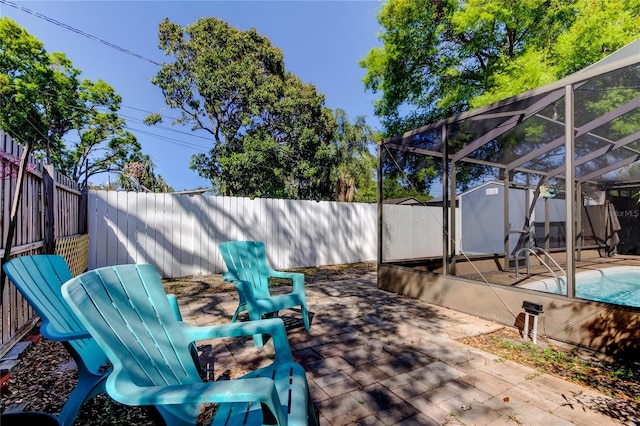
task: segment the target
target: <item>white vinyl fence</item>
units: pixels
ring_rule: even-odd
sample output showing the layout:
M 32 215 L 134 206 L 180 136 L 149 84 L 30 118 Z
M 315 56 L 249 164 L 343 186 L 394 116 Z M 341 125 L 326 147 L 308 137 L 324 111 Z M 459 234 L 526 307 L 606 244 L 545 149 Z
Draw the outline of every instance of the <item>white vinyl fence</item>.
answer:
M 90 240 L 89 269 L 125 263 L 150 263 L 155 265 L 163 277 L 178 277 L 191 275 L 223 273 L 226 269 L 217 249 L 219 242 L 231 240 L 259 240 L 265 242 L 270 265 L 277 269 L 375 261 L 377 256 L 377 204 L 305 201 L 214 196 L 199 194 L 156 194 L 94 190 L 89 192 L 88 219 Z M 440 255 L 442 246 L 441 227 L 434 218 L 441 216 L 440 208 L 413 206 L 385 206 L 385 237 L 384 260 Z M 417 215 L 428 210 L 433 212 Z
M 417 205 L 405 205 L 383 204 L 383 236 L 382 261 L 428 258 L 442 256 L 443 244 L 442 208 Z M 458 230 L 460 222 L 459 210 L 456 215 Z M 456 243 L 455 247 L 460 247 Z

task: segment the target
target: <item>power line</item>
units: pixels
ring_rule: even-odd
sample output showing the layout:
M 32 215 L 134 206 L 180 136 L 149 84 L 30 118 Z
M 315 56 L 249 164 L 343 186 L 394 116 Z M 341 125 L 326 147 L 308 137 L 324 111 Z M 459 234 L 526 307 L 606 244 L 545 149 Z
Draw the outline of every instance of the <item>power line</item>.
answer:
M 99 42 L 122 52 L 162 67 L 162 64 L 109 42 L 92 35 L 42 14 L 29 9 L 7 0 L 0 0 L 0 3 L 7 5 L 32 15 L 78 34 Z M 125 124 L 123 127 L 146 135 L 153 136 L 171 143 L 192 149 L 199 152 L 206 152 L 206 148 L 192 143 L 181 141 L 165 136 L 161 136 L 154 133 L 133 128 Z M 194 137 L 208 139 L 204 136 L 191 134 L 174 129 L 168 128 L 164 126 L 158 126 L 167 130 Z M 286 153 L 283 149 L 282 151 L 287 159 L 294 161 L 298 161 L 302 158 L 292 153 Z M 132 109 L 145 112 L 150 112 L 130 106 L 122 105 Z M 138 120 L 131 117 L 127 117 L 132 120 Z M 162 116 L 165 118 L 172 118 L 170 117 Z
M 210 147 L 205 146 L 195 143 L 152 132 L 151 130 L 145 130 L 131 126 L 128 122 L 133 122 L 146 125 L 142 119 L 135 117 L 123 114 L 117 110 L 118 116 L 127 119 L 121 128 L 131 131 L 134 135 L 139 134 L 143 134 L 165 142 L 191 149 L 200 153 L 209 153 Z M 153 127 L 165 132 L 170 131 L 185 136 L 202 139 L 209 142 L 211 139 L 203 135 L 198 135 L 192 132 L 190 133 L 164 126 L 154 125 Z M 283 155 L 283 158 L 294 162 L 303 160 L 301 156 L 293 152 L 287 152 L 281 147 L 280 151 Z M 120 106 L 142 112 L 151 113 L 150 111 L 139 108 L 126 105 L 120 105 Z M 110 112 L 106 106 L 97 104 L 96 109 L 100 111 Z M 71 106 L 72 109 L 83 111 L 80 107 Z M 38 92 L 44 95 L 50 95 L 50 93 L 43 91 Z M 175 120 L 175 117 L 171 117 L 162 115 L 163 118 L 167 118 Z
M 51 23 L 83 36 L 130 55 L 142 60 L 149 62 L 156 65 L 161 66 L 162 64 L 146 57 L 119 46 L 75 28 L 40 13 L 36 12 L 7 0 L 0 0 L 0 3 L 2 3 L 37 17 Z
M 212 140 L 210 137 L 200 134 L 190 133 L 171 127 L 156 124 L 152 126 L 163 130 L 178 133 L 187 136 L 202 139 L 208 141 Z M 119 112 L 118 111 L 118 115 L 124 118 L 137 122 L 144 123 L 144 121 L 136 117 L 130 115 L 126 115 Z M 122 104 L 121 107 L 127 108 L 150 114 L 154 112 Z M 163 119 L 166 118 L 166 119 L 177 120 L 176 118 L 164 115 L 161 115 Z
M 196 144 L 165 136 L 144 130 L 135 128 L 125 124 L 124 128 L 128 129 L 133 132 L 143 134 L 154 137 L 154 138 L 165 141 L 172 144 L 192 149 L 197 152 L 204 153 L 208 152 L 207 148 Z
M 99 42 L 122 52 L 151 63 L 161 66 L 161 64 L 155 61 L 99 38 L 56 20 L 40 13 L 36 12 L 7 0 L 0 0 L 0 3 L 10 6 L 37 17 L 73 32 Z M 165 129 L 163 130 L 171 131 L 192 137 L 207 139 L 206 136 L 191 134 L 174 129 L 168 128 L 164 126 L 157 126 Z M 194 144 L 190 147 L 187 143 L 176 141 L 174 138 L 173 143 L 194 149 L 195 150 L 203 152 L 205 148 Z M 123 107 L 127 107 L 139 111 L 151 113 L 142 109 L 130 106 L 122 105 Z M 159 136 L 152 133 L 138 130 L 138 132 L 147 134 L 147 135 L 159 137 Z M 172 142 L 172 138 L 164 137 L 167 142 Z M 130 119 L 135 120 L 133 117 L 126 117 Z M 118 115 L 125 117 L 122 113 Z M 170 117 L 162 117 L 174 119 Z M 131 128 L 131 130 L 137 130 L 132 128 Z

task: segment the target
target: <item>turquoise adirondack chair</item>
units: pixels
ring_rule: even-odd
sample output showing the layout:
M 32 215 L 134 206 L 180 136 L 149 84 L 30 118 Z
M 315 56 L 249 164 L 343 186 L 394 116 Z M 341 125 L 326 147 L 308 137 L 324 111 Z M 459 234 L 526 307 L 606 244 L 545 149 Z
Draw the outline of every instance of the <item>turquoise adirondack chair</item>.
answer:
M 305 329 L 309 332 L 310 324 L 304 286 L 304 274 L 280 271 L 275 270 L 267 265 L 265 247 L 264 242 L 254 241 L 229 241 L 218 244 L 219 249 L 228 271 L 223 274 L 223 279 L 234 284 L 239 294 L 239 305 L 232 318 L 232 322 L 236 322 L 239 314 L 244 311 L 248 312 L 250 320 L 258 320 L 269 314 L 276 314 L 281 310 L 300 306 Z M 269 289 L 268 277 L 286 278 L 292 281 L 293 288 L 290 293 L 279 295 L 272 295 Z M 254 346 L 263 347 L 262 336 L 254 335 Z
M 3 266 L 5 273 L 43 321 L 39 331 L 46 339 L 62 342 L 76 363 L 79 374 L 78 381 L 58 416 L 58 421 L 63 425 L 72 425 L 83 402 L 98 394 L 105 392 L 104 385 L 105 379 L 111 371 L 111 366 L 105 354 L 91 337 L 83 325 L 63 299 L 61 292 L 62 284 L 73 277 L 64 258 L 57 255 L 33 255 L 18 257 L 8 261 Z
M 58 420 L 63 426 L 73 424 L 83 403 L 98 394 L 105 393 L 105 380 L 112 369 L 111 364 L 103 350 L 99 346 L 63 298 L 61 288 L 64 283 L 72 278 L 72 274 L 64 258 L 58 255 L 29 255 L 11 259 L 2 266 L 6 274 L 41 319 L 40 333 L 47 339 L 62 342 L 76 363 L 79 375 L 77 383 L 58 416 Z M 176 297 L 172 295 L 167 295 L 168 302 L 176 319 L 180 320 L 181 316 Z M 191 356 L 200 375 L 205 376 L 198 358 L 196 344 L 190 346 Z
M 62 285 L 62 295 L 113 363 L 113 370 L 106 382 L 107 393 L 115 400 L 123 404 L 135 406 L 154 405 L 163 417 L 167 425 L 196 425 L 205 403 L 217 403 L 212 425 L 244 425 L 276 424 L 281 425 L 317 425 L 317 419 L 311 398 L 304 369 L 293 360 L 282 320 L 277 318 L 259 321 L 209 326 L 198 326 L 177 320 L 168 301 L 159 275 L 154 266 L 145 264 L 132 264 L 99 268 L 82 274 Z M 192 362 L 189 347 L 195 341 L 216 338 L 253 335 L 262 332 L 272 336 L 276 354 L 271 364 L 234 380 L 203 382 Z

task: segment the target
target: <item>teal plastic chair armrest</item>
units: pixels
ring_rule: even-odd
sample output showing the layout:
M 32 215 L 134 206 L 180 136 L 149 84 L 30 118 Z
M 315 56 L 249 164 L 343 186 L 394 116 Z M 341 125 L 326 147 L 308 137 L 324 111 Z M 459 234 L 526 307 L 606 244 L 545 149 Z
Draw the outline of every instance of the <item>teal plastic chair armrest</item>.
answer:
M 175 316 L 178 321 L 182 321 L 182 317 L 181 313 L 179 309 L 179 305 L 176 297 L 175 294 L 167 294 L 167 298 L 173 310 Z
M 190 351 L 195 365 L 198 370 L 200 377 L 204 378 L 206 375 L 203 369 L 199 358 L 198 349 L 194 341 L 190 345 Z M 177 321 L 181 322 L 183 319 L 180 311 L 178 302 L 177 297 L 173 294 L 167 294 L 167 298 L 172 309 L 175 317 Z
M 234 323 L 209 326 L 195 326 L 185 323 L 183 326 L 190 339 L 194 341 L 203 340 L 214 338 L 237 337 L 261 334 L 266 334 L 271 336 L 273 340 L 275 351 L 275 362 L 282 363 L 293 362 L 293 358 L 287 336 L 283 320 L 279 318 L 272 318 L 259 321 L 254 321 L 239 323 Z
M 229 272 L 225 272 L 222 276 L 223 280 L 229 282 L 234 281 L 238 279 L 234 274 Z
M 89 332 L 85 330 L 81 330 L 73 332 L 67 332 L 61 331 L 56 328 L 55 324 L 49 322 L 45 322 L 40 329 L 42 336 L 50 340 L 64 342 L 64 341 L 91 338 L 91 336 Z
M 293 272 L 288 272 L 280 271 L 270 268 L 268 271 L 269 276 L 279 278 L 291 279 L 292 281 L 294 292 L 302 292 L 303 290 L 305 277 L 303 273 Z
M 249 400 L 261 401 L 279 401 L 278 393 L 273 394 L 276 385 L 272 379 L 266 378 L 237 379 L 212 382 L 208 382 L 147 387 L 143 387 L 117 380 L 117 375 L 111 375 L 115 379 L 108 381 L 107 388 L 109 392 L 113 391 L 123 399 L 135 405 L 163 405 L 191 403 L 204 402 L 241 402 Z
M 107 390 L 116 400 L 120 399 L 128 404 L 141 405 L 163 405 L 184 404 L 186 400 L 190 403 L 228 403 L 254 401 L 266 405 L 275 417 L 278 425 L 287 425 L 275 382 L 271 379 L 267 378 L 235 379 L 237 380 L 148 387 L 139 387 L 129 383 L 118 381 L 116 375 L 112 375 L 107 382 Z

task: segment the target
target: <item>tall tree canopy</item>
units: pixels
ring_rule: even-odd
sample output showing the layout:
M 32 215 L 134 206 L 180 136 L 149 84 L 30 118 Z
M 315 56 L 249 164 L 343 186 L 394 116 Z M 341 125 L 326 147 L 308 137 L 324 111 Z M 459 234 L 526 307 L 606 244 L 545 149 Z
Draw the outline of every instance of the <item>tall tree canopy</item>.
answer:
M 8 134 L 29 148 L 34 154 L 43 158 L 61 172 L 85 186 L 89 178 L 100 173 L 111 172 L 120 173 L 129 162 L 139 160 L 142 155 L 140 146 L 134 135 L 126 130 L 126 123 L 117 115 L 122 99 L 111 86 L 101 80 L 95 82 L 80 78 L 80 72 L 63 53 L 48 53 L 41 42 L 9 18 L 0 18 L 0 113 L 0 127 Z
M 8 18 L 0 18 L 0 94 L 2 98 L 0 105 L 0 125 L 5 132 L 25 144 L 30 143 L 30 149 L 43 151 L 48 159 L 59 154 L 63 145 L 62 136 L 73 128 L 78 110 L 81 106 L 77 95 L 79 70 L 73 68 L 71 62 L 65 58 L 63 54 L 48 54 L 44 48 L 42 43 Z
M 364 81 L 366 88 L 382 95 L 376 104 L 376 113 L 383 121 L 387 135 L 395 134 L 540 86 L 568 75 L 604 57 L 638 37 L 640 33 L 640 2 L 636 0 L 532 0 L 521 1 L 500 0 L 389 0 L 384 3 L 378 16 L 382 29 L 380 38 L 384 45 L 372 49 L 360 63 L 367 71 Z
M 209 153 L 194 156 L 190 165 L 201 176 L 210 180 L 219 193 L 226 195 L 299 199 L 330 199 L 334 196 L 331 174 L 335 161 L 332 144 L 335 122 L 332 111 L 324 105 L 324 97 L 316 92 L 315 86 L 305 83 L 285 69 L 282 52 L 271 45 L 269 40 L 252 29 L 241 31 L 216 18 L 202 18 L 184 28 L 166 19 L 159 25 L 159 47 L 174 60 L 164 64 L 152 82 L 162 89 L 167 106 L 180 110 L 182 116 L 176 121 L 207 132 L 212 136 L 213 145 Z M 161 120 L 161 116 L 153 114 L 146 119 L 147 124 L 155 124 Z
M 364 81 L 366 89 L 381 94 L 375 108 L 388 136 L 398 134 L 522 92 L 559 79 L 601 59 L 640 36 L 640 0 L 438 0 L 389 0 L 382 5 L 378 18 L 382 29 L 380 35 L 382 46 L 372 49 L 360 64 L 367 72 Z M 410 187 L 423 194 L 441 173 L 441 162 L 424 159 L 418 165 L 415 156 L 399 154 L 394 160 L 399 166 L 388 161 L 383 165 L 390 175 L 388 193 L 402 192 Z M 482 166 L 458 170 L 458 183 L 461 187 L 483 174 Z

